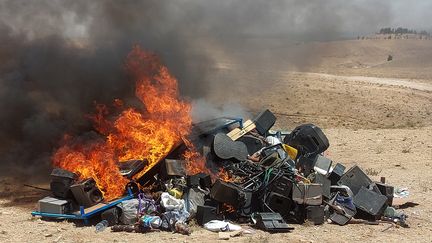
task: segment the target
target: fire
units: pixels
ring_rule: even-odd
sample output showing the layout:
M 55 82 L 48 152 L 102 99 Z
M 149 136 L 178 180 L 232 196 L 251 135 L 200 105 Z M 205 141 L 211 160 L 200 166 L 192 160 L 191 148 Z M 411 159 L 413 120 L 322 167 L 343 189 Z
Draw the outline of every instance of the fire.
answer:
M 104 194 L 106 200 L 114 199 L 122 195 L 127 181 L 120 174 L 116 164 L 120 161 L 135 159 L 146 159 L 150 163 L 135 177 L 137 178 L 144 174 L 162 159 L 178 144 L 182 141 L 187 141 L 186 137 L 190 132 L 192 121 L 190 114 L 191 106 L 188 102 L 181 100 L 179 96 L 177 81 L 161 63 L 155 55 L 144 51 L 138 47 L 134 47 L 127 57 L 126 69 L 136 82 L 136 95 L 146 109 L 142 110 L 133 107 L 123 108 L 124 104 L 118 98 L 114 102 L 115 107 L 123 109 L 115 119 L 111 120 L 106 118 L 109 113 L 108 108 L 104 105 L 96 105 L 97 114 L 92 117 L 95 128 L 105 138 L 78 143 L 72 138 L 65 139 L 64 145 L 55 152 L 52 159 L 54 165 L 79 174 L 81 178 L 93 177 Z M 189 167 L 206 172 L 204 160 L 189 141 L 185 143 L 189 149 L 184 156 L 188 161 Z M 196 169 L 193 165 L 199 165 Z

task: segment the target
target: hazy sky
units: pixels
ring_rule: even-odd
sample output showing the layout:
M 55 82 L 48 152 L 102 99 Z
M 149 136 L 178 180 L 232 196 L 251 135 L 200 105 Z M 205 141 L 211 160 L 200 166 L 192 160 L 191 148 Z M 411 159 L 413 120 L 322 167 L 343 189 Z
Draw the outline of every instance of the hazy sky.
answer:
M 0 25 L 7 25 L 17 32 L 23 32 L 30 36 L 42 36 L 55 33 L 68 37 L 89 37 L 93 23 L 110 22 L 110 8 L 120 8 L 124 4 L 125 15 L 121 21 L 125 22 L 153 21 L 161 31 L 174 31 L 178 25 L 187 24 L 191 26 L 180 34 L 191 35 L 202 35 L 229 36 L 242 34 L 263 36 L 270 35 L 292 36 L 303 40 L 318 39 L 323 35 L 326 40 L 326 33 L 335 38 L 335 33 L 354 36 L 377 31 L 381 27 L 401 27 L 432 30 L 431 20 L 432 0 L 409 1 L 405 0 L 282 0 L 249 0 L 245 1 L 235 0 L 210 0 L 120 1 L 112 7 L 110 1 L 84 1 L 36 0 L 32 1 L 14 0 L 0 0 Z M 156 17 L 145 18 L 153 4 L 161 14 Z M 136 15 L 142 7 L 142 16 L 138 17 Z M 133 11 L 131 15 L 127 17 L 127 11 Z

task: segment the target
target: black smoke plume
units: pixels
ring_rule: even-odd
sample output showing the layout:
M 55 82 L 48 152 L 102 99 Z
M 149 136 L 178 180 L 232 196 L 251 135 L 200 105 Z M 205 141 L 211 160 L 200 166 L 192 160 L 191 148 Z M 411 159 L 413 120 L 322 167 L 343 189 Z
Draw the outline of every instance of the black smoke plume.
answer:
M 225 92 L 227 83 L 215 79 L 220 71 L 218 64 L 220 56 L 236 61 L 247 71 L 274 60 L 284 59 L 285 63 L 301 69 L 310 64 L 307 53 L 284 57 L 268 56 L 267 48 L 276 48 L 272 40 L 281 38 L 285 41 L 329 40 L 339 38 L 353 28 L 358 32 L 375 31 L 377 26 L 390 25 L 391 14 L 387 1 L 348 1 L 258 0 L 245 1 L 225 0 L 217 1 L 165 0 L 127 1 L 104 0 L 97 1 L 77 0 L 73 1 L 51 0 L 1 0 L 0 5 L 0 171 L 4 174 L 40 174 L 45 176 L 50 164 L 50 156 L 64 133 L 79 134 L 92 129 L 85 115 L 93 112 L 95 102 L 109 104 L 115 98 L 123 99 L 129 104 L 134 104 L 134 85 L 125 73 L 123 67 L 125 57 L 133 45 L 137 44 L 158 54 L 179 81 L 181 94 L 191 99 L 204 98 L 211 92 Z M 235 80 L 228 80 L 235 90 Z M 249 53 L 246 59 L 243 53 Z

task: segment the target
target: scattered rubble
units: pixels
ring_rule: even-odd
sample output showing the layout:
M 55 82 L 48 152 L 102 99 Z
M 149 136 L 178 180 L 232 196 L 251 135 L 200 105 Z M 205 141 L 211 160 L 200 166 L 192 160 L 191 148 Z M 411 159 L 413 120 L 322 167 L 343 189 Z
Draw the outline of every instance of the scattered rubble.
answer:
M 146 160 L 131 160 L 118 163 L 120 172 L 129 182 L 124 190 L 124 197 L 109 201 L 104 200 L 104 195 L 93 178 L 84 178 L 72 172 L 59 168 L 53 169 L 51 176 L 52 180 L 50 186 L 53 195 L 39 200 L 38 209 L 31 215 L 60 219 L 83 220 L 87 223 L 90 218 L 99 217 L 99 222 L 96 226 L 97 233 L 110 226 L 113 232 L 121 231 L 142 233 L 163 230 L 188 235 L 192 232 L 188 224 L 193 221 L 211 231 L 219 232 L 232 231 L 231 233 L 219 233 L 219 240 L 246 234 L 252 234 L 253 230 L 245 228 L 244 224 L 251 224 L 256 228 L 270 232 L 289 232 L 295 229 L 292 224 L 310 223 L 320 225 L 328 221 L 340 225 L 348 224 L 353 218 L 360 219 L 369 224 L 387 222 L 404 227 L 408 227 L 405 214 L 392 207 L 393 197 L 408 197 L 408 190 L 404 188 L 395 190 L 393 186 L 385 184 L 385 177 L 379 182 L 372 181 L 358 165 L 348 169 L 341 163 L 338 163 L 323 155 L 329 146 L 329 142 L 323 131 L 318 126 L 311 124 L 303 124 L 290 131 L 271 131 L 276 119 L 271 111 L 265 110 L 253 120 L 244 121 L 237 118 L 220 118 L 193 125 L 191 140 L 205 160 L 206 169 L 196 173 L 190 173 L 187 167 L 187 159 L 181 156 L 187 148 L 182 142 L 150 169 L 146 168 Z

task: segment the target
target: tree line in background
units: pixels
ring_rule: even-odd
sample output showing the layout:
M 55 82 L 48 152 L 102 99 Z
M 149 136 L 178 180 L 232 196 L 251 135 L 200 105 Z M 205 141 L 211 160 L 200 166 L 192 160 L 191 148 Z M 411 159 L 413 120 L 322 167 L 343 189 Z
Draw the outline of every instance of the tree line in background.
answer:
M 405 28 L 399 27 L 395 29 L 393 28 L 387 27 L 385 28 L 381 28 L 379 32 L 379 34 L 417 34 L 421 35 L 430 36 L 431 34 L 424 30 L 417 32 L 416 30 Z

